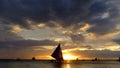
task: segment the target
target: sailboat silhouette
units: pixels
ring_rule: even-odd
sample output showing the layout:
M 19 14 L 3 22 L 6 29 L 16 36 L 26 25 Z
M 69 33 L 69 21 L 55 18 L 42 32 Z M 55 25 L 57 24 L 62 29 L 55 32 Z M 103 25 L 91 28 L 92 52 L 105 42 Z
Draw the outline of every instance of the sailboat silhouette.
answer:
M 120 63 L 120 56 L 118 60 Z
M 63 56 L 60 43 L 59 43 L 55 50 L 54 51 L 51 56 L 57 60 L 54 62 L 59 62 L 59 63 L 63 62 L 64 58 L 63 60 Z

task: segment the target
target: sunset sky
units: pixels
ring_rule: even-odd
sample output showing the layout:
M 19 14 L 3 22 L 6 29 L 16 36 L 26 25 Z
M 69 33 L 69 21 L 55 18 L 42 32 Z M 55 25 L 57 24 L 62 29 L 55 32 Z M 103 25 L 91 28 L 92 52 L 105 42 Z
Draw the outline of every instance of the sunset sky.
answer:
M 67 54 L 74 56 L 80 59 L 88 58 L 92 58 L 96 57 L 101 58 L 118 58 L 119 55 L 120 57 L 120 0 L 0 0 L 0 59 L 6 59 L 25 58 L 29 59 L 34 56 L 38 59 L 51 59 L 50 55 L 51 55 L 54 50 L 56 46 L 60 41 L 62 49 L 64 55 Z

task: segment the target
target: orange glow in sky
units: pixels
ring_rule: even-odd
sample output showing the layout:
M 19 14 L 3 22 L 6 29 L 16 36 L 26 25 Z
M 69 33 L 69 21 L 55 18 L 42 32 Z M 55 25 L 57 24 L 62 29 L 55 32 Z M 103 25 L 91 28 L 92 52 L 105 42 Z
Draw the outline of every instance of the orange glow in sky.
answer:
M 70 54 L 63 54 L 64 61 L 65 60 L 75 60 L 77 57 Z

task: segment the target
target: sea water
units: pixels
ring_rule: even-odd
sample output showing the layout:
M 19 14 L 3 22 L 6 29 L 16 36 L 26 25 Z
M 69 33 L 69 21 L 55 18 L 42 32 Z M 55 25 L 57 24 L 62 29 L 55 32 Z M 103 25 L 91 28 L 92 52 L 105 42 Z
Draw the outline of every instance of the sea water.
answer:
M 49 61 L 0 61 L 0 68 L 120 68 L 120 62 L 116 61 L 79 61 L 75 62 L 71 63 L 73 62 L 69 63 L 60 63 L 62 64 L 58 63 L 53 63 Z

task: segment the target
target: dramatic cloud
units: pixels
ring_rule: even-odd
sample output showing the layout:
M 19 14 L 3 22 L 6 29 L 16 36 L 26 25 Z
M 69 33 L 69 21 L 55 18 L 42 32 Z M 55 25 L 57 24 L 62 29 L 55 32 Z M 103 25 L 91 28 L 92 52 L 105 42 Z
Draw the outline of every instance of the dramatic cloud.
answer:
M 80 35 L 71 35 L 71 38 L 74 43 L 83 43 L 84 41 L 84 36 Z
M 110 20 L 114 18 L 118 15 L 118 10 L 112 5 L 111 1 L 99 0 L 58 0 L 60 1 L 52 0 L 17 0 L 1 0 L 0 3 L 1 3 L 0 6 L 1 11 L 0 12 L 0 20 L 5 23 L 8 24 L 17 24 L 21 26 L 21 27 L 28 28 L 33 24 L 38 24 L 42 22 L 42 23 L 44 22 L 47 26 L 54 27 L 56 26 L 56 23 L 60 25 L 65 28 L 71 26 L 76 26 L 73 28 L 80 28 L 81 25 L 80 23 L 89 23 L 90 25 L 94 25 L 93 27 L 88 30 L 88 32 L 92 32 L 98 34 L 105 34 L 109 32 L 111 32 L 115 30 L 115 25 L 117 25 Z M 28 22 L 28 20 L 33 21 L 32 23 Z M 78 25 L 79 23 L 80 25 Z
M 114 39 L 113 41 L 117 43 L 118 44 L 120 44 L 120 39 Z
M 2 24 L 0 26 L 0 46 L 1 50 L 3 48 L 8 48 L 6 49 L 13 48 L 22 48 L 34 46 L 38 46 L 49 45 L 56 45 L 56 42 L 52 40 L 27 40 L 13 32 L 12 31 L 12 30 L 8 25 Z
M 18 47 L 25 48 L 26 47 L 37 46 L 50 45 L 56 45 L 57 43 L 51 40 L 43 40 L 39 41 L 33 40 L 18 40 L 14 41 L 4 41 L 0 42 L 0 45 L 3 47 L 13 47 L 13 48 L 15 47 L 20 48 Z
M 79 51 L 75 50 L 77 54 L 89 56 L 90 55 L 93 57 L 97 57 L 96 54 L 100 56 L 107 57 L 109 55 L 112 57 L 120 55 L 118 54 L 119 46 L 117 48 L 118 50 L 114 51 L 108 51 L 114 49 L 115 50 L 115 46 L 113 47 L 112 48 L 113 43 L 109 44 L 112 46 L 108 49 L 110 50 L 103 50 L 99 51 L 100 48 L 105 49 L 106 42 L 110 41 L 120 33 L 119 31 L 120 29 L 120 22 L 119 24 L 120 19 L 119 12 L 120 10 L 119 5 L 120 1 L 118 0 L 115 1 L 111 0 L 0 0 L 0 54 L 8 55 L 5 57 L 10 57 L 8 56 L 12 54 L 13 50 L 19 57 L 19 54 L 23 55 L 22 52 L 25 56 L 30 50 L 31 54 L 35 53 L 28 47 L 33 47 L 33 49 L 35 45 L 37 51 L 44 49 L 44 45 L 45 46 L 49 45 L 56 45 L 56 41 L 64 41 L 63 44 L 64 44 L 63 49 L 73 49 L 78 47 L 78 50 Z M 112 40 L 113 41 L 119 44 L 120 44 L 119 38 L 115 40 Z M 29 50 L 24 53 L 24 52 L 27 48 Z M 44 50 L 40 52 L 43 54 Z M 50 50 L 48 46 L 48 49 L 45 50 Z M 18 52 L 15 52 L 17 50 L 18 48 Z M 9 53 L 10 49 L 12 51 Z M 80 51 L 79 50 L 83 50 L 82 52 Z M 38 51 L 36 54 L 38 55 Z M 40 47 L 43 46 L 43 48 Z M 99 49 L 97 50 L 94 49 Z M 111 52 L 112 54 L 110 55 Z
M 1 58 L 9 58 L 7 59 L 16 58 L 31 58 L 32 56 L 36 56 L 40 54 L 44 55 L 44 53 L 46 54 L 47 52 L 45 51 L 49 50 L 41 47 L 44 46 L 53 46 L 57 44 L 55 41 L 51 40 L 27 40 L 13 32 L 11 32 L 11 28 L 8 27 L 10 26 L 5 25 L 1 24 L 3 25 L 0 25 L 0 54 L 2 54 L 0 57 Z M 37 49 L 39 48 L 39 51 L 37 51 L 35 50 L 34 52 L 34 49 L 38 48 Z
M 18 40 L 22 40 L 23 38 L 12 32 L 11 31 L 11 27 L 7 25 L 3 24 L 0 24 L 0 41 L 11 41 Z M 0 43 L 0 45 L 1 45 L 1 44 Z
M 115 51 L 105 50 L 100 50 L 102 51 L 98 50 L 86 50 L 84 51 L 75 51 L 72 53 L 76 54 L 74 53 L 81 55 L 82 58 L 93 58 L 97 57 L 101 59 L 106 58 L 107 59 L 114 58 L 118 58 L 120 54 L 119 52 L 120 52 L 120 51 Z
M 94 26 L 89 29 L 88 28 L 88 32 L 92 32 L 98 34 L 104 34 L 109 33 L 115 31 L 116 31 L 116 24 L 118 23 L 113 20 L 117 17 L 118 17 L 117 13 L 118 15 L 118 9 L 114 8 L 116 7 L 111 6 L 108 4 L 109 2 L 110 1 L 106 2 L 105 1 L 105 5 L 103 2 L 98 2 L 92 5 L 91 9 L 90 10 L 90 15 L 93 15 L 91 16 L 90 16 L 89 20 L 91 20 L 90 24 Z

